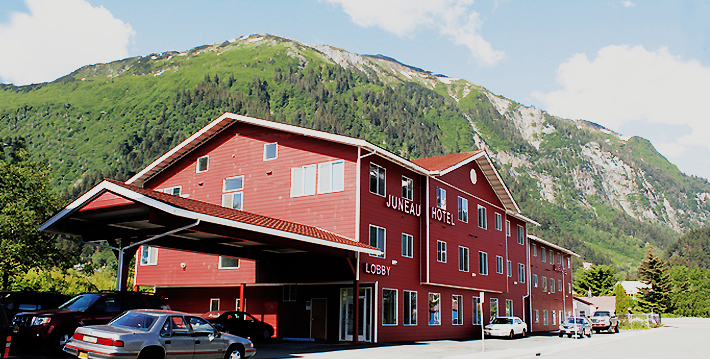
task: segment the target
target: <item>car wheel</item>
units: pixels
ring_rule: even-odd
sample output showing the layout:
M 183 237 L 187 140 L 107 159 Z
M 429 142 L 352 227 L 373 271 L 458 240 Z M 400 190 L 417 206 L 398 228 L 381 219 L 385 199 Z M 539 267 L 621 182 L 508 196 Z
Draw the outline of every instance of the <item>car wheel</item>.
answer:
M 586 335 L 588 338 L 591 338 L 592 334 L 592 330 L 590 329 Z
M 509 339 L 514 339 L 515 335 L 514 330 L 511 330 L 509 335 Z
M 233 347 L 235 348 L 231 348 L 229 352 L 226 354 L 225 359 L 243 359 L 244 357 L 244 355 L 241 349 L 237 347 Z
M 69 329 L 64 329 L 60 330 L 56 336 L 54 341 L 55 345 L 55 350 L 58 352 L 62 353 L 65 345 L 72 337 L 74 333 L 75 329 L 71 328 Z
M 266 328 L 262 334 L 262 339 L 266 340 L 270 339 L 272 335 L 270 331 L 267 329 Z
M 523 329 L 522 332 L 521 336 L 524 338 L 526 337 L 526 333 L 527 334 L 525 329 Z
M 567 334 L 568 339 L 569 338 L 573 337 L 572 336 L 571 332 L 570 334 Z
M 148 347 L 150 348 L 145 348 L 139 353 L 138 358 L 139 359 L 163 359 L 165 356 L 164 352 L 161 349 L 153 347 Z
M 561 332 L 558 334 L 559 338 L 561 338 L 565 335 Z
M 613 333 L 614 331 L 614 327 L 610 325 L 608 329 L 608 333 Z
M 619 333 L 619 329 L 618 324 L 617 324 L 614 329 L 615 334 L 616 333 Z

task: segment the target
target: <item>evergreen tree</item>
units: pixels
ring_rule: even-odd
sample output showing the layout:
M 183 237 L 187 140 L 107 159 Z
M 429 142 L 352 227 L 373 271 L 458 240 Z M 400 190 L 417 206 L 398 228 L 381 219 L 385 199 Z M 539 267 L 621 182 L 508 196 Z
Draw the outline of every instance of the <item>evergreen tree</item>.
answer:
M 665 261 L 661 258 L 653 253 L 652 248 L 647 251 L 646 259 L 641 264 L 638 269 L 638 273 L 641 280 L 645 283 L 651 285 L 651 287 L 641 289 L 639 293 L 638 305 L 645 311 L 659 313 L 664 313 L 670 310 L 670 296 L 672 281 L 671 283 L 669 268 Z
M 617 284 L 615 288 L 613 293 L 616 298 L 615 300 L 616 306 L 616 315 L 622 315 L 627 313 L 627 308 L 632 307 L 632 303 L 631 298 L 629 298 L 621 284 Z
M 593 296 L 606 296 L 610 295 L 617 281 L 614 267 L 609 265 L 598 265 L 590 268 L 590 269 L 578 271 L 574 283 L 574 291 L 581 295 L 585 295 L 589 293 L 590 289 Z

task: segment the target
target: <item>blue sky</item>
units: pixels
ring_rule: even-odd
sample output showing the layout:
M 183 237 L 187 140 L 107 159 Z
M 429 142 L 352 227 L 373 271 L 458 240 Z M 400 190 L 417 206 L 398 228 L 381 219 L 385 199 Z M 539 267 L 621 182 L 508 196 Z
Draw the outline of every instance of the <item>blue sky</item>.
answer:
M 0 0 L 0 82 L 20 85 L 54 80 L 84 65 L 171 50 L 180 51 L 206 44 L 218 43 L 244 35 L 269 33 L 309 44 L 327 44 L 360 54 L 382 54 L 419 68 L 470 81 L 497 94 L 561 117 L 594 121 L 627 136 L 637 135 L 651 140 L 655 147 L 684 172 L 710 179 L 710 111 L 707 107 L 710 97 L 710 1 L 653 1 L 631 0 L 588 1 L 456 0 L 386 0 L 198 1 L 76 0 Z

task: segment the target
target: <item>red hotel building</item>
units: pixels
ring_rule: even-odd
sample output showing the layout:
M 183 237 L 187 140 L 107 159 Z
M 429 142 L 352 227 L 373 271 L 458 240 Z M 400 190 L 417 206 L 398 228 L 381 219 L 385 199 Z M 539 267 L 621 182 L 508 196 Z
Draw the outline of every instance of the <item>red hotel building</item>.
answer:
M 573 315 L 572 273 L 571 264 L 571 256 L 580 257 L 578 254 L 559 246 L 553 244 L 532 235 L 528 235 L 530 256 L 531 294 L 532 317 L 528 323 L 533 332 L 558 330 L 559 324 L 566 318 Z
M 135 286 L 155 286 L 158 293 L 168 298 L 172 308 L 190 312 L 243 309 L 273 324 L 279 337 L 382 342 L 480 337 L 482 323 L 502 314 L 530 318 L 527 225 L 535 222 L 523 215 L 485 151 L 468 152 L 409 161 L 362 140 L 228 113 L 226 113 L 156 160 L 124 184 L 107 179 L 44 224 L 40 230 L 77 235 L 86 240 L 105 239 L 122 247 L 121 269 L 126 272 L 128 260 L 143 243 L 135 264 Z

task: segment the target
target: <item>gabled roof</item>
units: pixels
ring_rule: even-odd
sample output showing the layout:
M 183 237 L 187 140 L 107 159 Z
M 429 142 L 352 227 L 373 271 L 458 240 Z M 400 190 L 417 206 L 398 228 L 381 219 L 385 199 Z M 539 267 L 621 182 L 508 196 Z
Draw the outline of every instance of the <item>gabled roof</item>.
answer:
M 135 202 L 155 208 L 176 216 L 224 226 L 242 229 L 289 239 L 359 252 L 380 255 L 380 250 L 338 234 L 319 228 L 273 218 L 199 201 L 150 190 L 108 179 L 106 179 L 41 225 L 38 230 L 52 232 L 56 230 L 54 226 L 61 220 L 70 216 L 107 191 Z
M 441 176 L 473 161 L 477 162 L 489 182 L 505 207 L 507 214 L 532 224 L 540 225 L 533 220 L 522 215 L 518 206 L 494 165 L 490 157 L 483 151 L 477 151 L 426 158 L 410 161 L 363 140 L 290 125 L 229 113 L 225 113 L 167 152 L 127 181 L 125 183 L 141 186 L 150 179 L 234 123 L 239 122 L 342 144 L 358 147 L 370 153 L 378 155 L 424 176 Z

